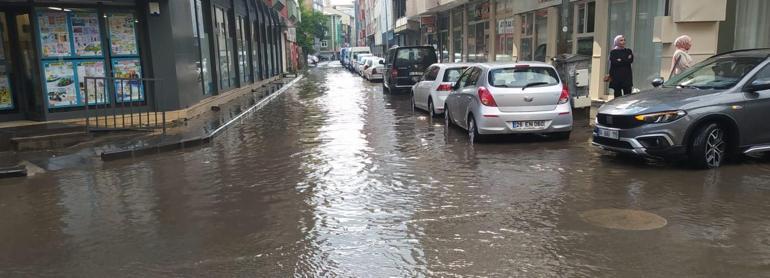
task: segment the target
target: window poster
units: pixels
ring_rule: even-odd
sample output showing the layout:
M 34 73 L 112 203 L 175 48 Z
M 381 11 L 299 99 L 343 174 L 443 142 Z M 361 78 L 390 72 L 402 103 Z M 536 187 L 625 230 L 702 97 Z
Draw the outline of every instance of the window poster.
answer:
M 133 14 L 112 14 L 108 20 L 109 29 L 110 33 L 111 49 L 113 55 L 138 55 L 138 51 L 136 42 L 135 25 L 135 19 Z
M 140 101 L 144 100 L 142 82 L 137 80 L 115 80 L 116 90 L 116 102 L 131 101 Z M 136 79 L 141 78 L 141 67 L 139 59 L 121 59 L 119 60 L 113 60 L 113 67 L 114 77 L 121 79 Z
M 88 97 L 88 105 L 99 104 L 103 104 L 108 102 L 105 85 L 105 81 L 102 79 L 92 79 L 86 80 L 86 77 L 105 77 L 105 63 L 101 60 L 96 60 L 92 61 L 83 61 L 77 62 L 77 72 L 80 96 L 80 103 L 86 103 L 86 93 Z
M 102 56 L 102 50 L 98 15 L 94 12 L 74 12 L 71 16 L 72 31 L 76 55 L 81 56 Z
M 46 85 L 45 87 L 48 100 L 48 104 L 49 108 L 53 108 L 77 106 L 79 103 L 76 94 L 73 63 L 69 61 L 52 61 L 43 63 L 45 81 Z
M 13 109 L 13 102 L 11 93 L 10 82 L 8 75 L 4 72 L 0 72 L 0 110 L 4 110 Z
M 70 35 L 68 30 L 67 15 L 65 12 L 46 11 L 38 13 L 38 22 L 41 48 L 43 57 L 62 57 L 71 55 Z

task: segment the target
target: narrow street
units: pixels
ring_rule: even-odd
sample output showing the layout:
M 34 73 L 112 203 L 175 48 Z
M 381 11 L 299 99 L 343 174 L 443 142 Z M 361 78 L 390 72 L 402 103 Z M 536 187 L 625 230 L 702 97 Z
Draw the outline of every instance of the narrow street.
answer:
M 210 144 L 200 148 L 111 162 L 94 162 L 24 178 L 0 179 L 0 276 L 116 276 L 387 277 L 672 277 L 684 276 L 758 277 L 770 274 L 770 161 L 748 161 L 730 164 L 713 171 L 696 171 L 681 166 L 626 159 L 599 151 L 590 145 L 590 128 L 585 121 L 577 122 L 570 141 L 551 140 L 536 136 L 498 138 L 489 143 L 470 145 L 464 131 L 454 126 L 447 131 L 442 118 L 430 119 L 424 111 L 413 111 L 409 95 L 383 94 L 380 83 L 369 83 L 331 61 L 310 70 L 297 85 L 242 122 L 230 128 Z

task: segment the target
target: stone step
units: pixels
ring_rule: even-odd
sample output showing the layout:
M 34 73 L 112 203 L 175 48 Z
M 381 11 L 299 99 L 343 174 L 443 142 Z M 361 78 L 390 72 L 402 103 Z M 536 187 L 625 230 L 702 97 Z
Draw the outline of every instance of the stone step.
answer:
M 31 136 L 17 137 L 10 138 L 14 150 L 19 151 L 26 151 L 43 150 L 68 147 L 91 139 L 91 135 L 84 131 L 80 131 L 76 132 L 66 132 L 51 134 Z

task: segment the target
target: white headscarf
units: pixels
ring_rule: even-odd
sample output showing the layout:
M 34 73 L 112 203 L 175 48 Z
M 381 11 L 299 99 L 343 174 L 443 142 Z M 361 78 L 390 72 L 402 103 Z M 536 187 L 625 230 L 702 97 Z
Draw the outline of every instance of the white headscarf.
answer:
M 614 45 L 613 49 L 621 49 L 626 48 L 619 45 L 619 40 L 625 37 L 622 35 L 617 35 L 614 39 L 613 43 Z
M 692 45 L 692 38 L 686 35 L 681 35 L 683 36 L 678 37 L 674 42 L 676 49 L 672 57 L 671 76 L 679 74 L 690 67 L 691 67 L 693 61 L 688 51 Z

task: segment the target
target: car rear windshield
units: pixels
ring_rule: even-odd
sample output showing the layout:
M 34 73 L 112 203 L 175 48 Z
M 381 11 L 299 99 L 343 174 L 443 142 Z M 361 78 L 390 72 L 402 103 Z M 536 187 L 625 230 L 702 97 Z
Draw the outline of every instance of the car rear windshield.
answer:
M 503 87 L 514 88 L 544 86 L 551 86 L 559 84 L 558 76 L 554 69 L 547 67 L 513 67 L 509 68 L 503 68 L 491 70 L 489 74 L 489 84 L 494 87 Z
M 462 73 L 467 67 L 463 67 L 459 68 L 449 68 L 445 70 L 444 76 L 443 78 L 443 82 L 455 82 L 458 80 Z
M 437 58 L 435 53 L 432 48 L 424 47 L 417 48 L 408 48 L 398 49 L 396 56 L 395 67 L 409 67 L 412 71 L 416 71 L 423 72 L 431 65 L 437 62 Z

